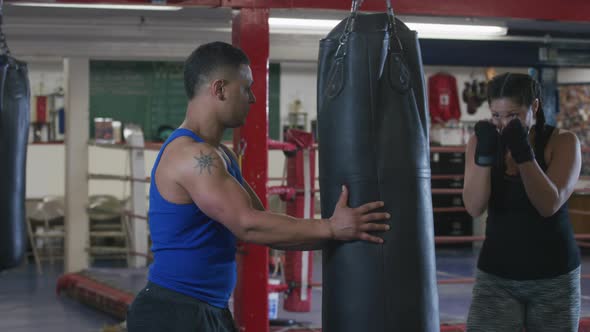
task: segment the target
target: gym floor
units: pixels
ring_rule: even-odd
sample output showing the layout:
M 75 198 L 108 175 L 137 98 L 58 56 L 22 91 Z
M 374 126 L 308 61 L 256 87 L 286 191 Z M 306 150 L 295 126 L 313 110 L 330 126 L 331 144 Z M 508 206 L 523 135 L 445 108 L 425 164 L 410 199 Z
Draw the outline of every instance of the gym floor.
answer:
M 64 296 L 58 296 L 55 291 L 57 278 L 62 274 L 63 268 L 60 263 L 52 265 L 46 264 L 42 275 L 37 274 L 34 264 L 29 263 L 17 268 L 0 274 L 0 331 L 55 332 L 59 331 L 94 332 L 100 331 L 106 326 L 116 325 L 120 322 L 107 315 Z M 472 284 L 439 284 L 439 309 L 441 323 L 448 324 L 465 323 L 470 301 Z M 444 280 L 473 277 L 477 253 L 471 249 L 437 249 L 437 276 L 439 280 Z M 94 268 L 90 271 L 95 278 L 121 289 L 136 292 L 144 286 L 148 269 L 137 270 L 124 268 Z M 312 311 L 308 313 L 292 313 L 279 310 L 278 318 L 295 320 L 303 326 L 314 327 L 321 327 L 321 289 L 314 289 Z M 590 317 L 590 279 L 582 278 L 582 317 Z M 321 255 L 314 254 L 314 282 L 321 282 Z M 590 255 L 583 255 L 582 275 L 590 273 Z
M 0 276 L 0 331 L 25 332 L 63 332 L 67 331 L 78 332 L 99 332 L 103 326 L 118 324 L 116 320 L 92 308 L 80 304 L 68 298 L 57 296 L 55 291 L 57 278 L 64 272 L 61 264 L 51 265 L 44 265 L 44 274 L 38 275 L 34 263 L 29 263 L 15 269 L 2 272 Z

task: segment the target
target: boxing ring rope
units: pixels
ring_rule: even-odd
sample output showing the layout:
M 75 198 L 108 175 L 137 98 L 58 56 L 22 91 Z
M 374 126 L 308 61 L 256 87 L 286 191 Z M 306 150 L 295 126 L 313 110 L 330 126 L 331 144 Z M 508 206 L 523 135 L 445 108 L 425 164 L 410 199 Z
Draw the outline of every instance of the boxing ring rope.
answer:
M 466 212 L 466 209 L 463 207 L 440 207 L 436 208 L 433 208 L 433 212 L 437 213 L 439 212 L 443 213 L 450 212 Z
M 148 217 L 143 215 L 136 214 L 131 210 L 125 210 L 117 211 L 121 216 L 130 217 L 129 221 L 135 220 L 135 219 L 139 220 L 148 221 Z M 137 256 L 146 258 L 153 259 L 153 254 L 149 253 L 143 253 L 132 250 L 134 249 L 129 249 L 126 253 L 131 256 Z M 113 213 L 113 211 L 105 209 L 95 208 L 94 209 L 95 212 Z M 132 239 L 130 238 L 127 240 L 132 241 Z M 100 176 L 97 178 L 102 179 Z M 110 177 L 107 178 L 111 179 Z M 131 180 L 126 180 L 129 181 Z
M 146 216 L 134 214 L 132 211 L 128 210 L 124 210 L 122 213 L 123 215 L 128 216 L 133 218 L 147 221 L 148 219 L 148 217 Z
M 440 244 L 448 244 L 465 243 L 481 241 L 485 240 L 485 236 L 435 236 L 435 243 Z M 590 240 L 590 234 L 575 234 L 574 237 L 577 240 Z
M 150 182 L 150 178 L 145 176 L 144 144 L 143 133 L 139 130 L 130 130 L 126 137 L 128 145 L 118 144 L 97 144 L 91 141 L 88 145 L 103 148 L 126 150 L 129 156 L 130 175 L 101 174 L 87 172 L 87 180 L 127 181 L 131 183 L 132 189 L 130 193 L 131 210 L 127 210 L 122 204 L 116 209 L 103 212 L 115 214 L 121 217 L 122 228 L 126 241 L 123 252 L 127 257 L 128 266 L 137 268 L 146 266 L 148 261 L 154 259 L 147 245 L 148 241 L 146 208 L 146 184 Z M 127 309 L 134 297 L 134 292 L 127 290 L 126 286 L 118 287 L 112 283 L 112 276 L 104 278 L 105 272 L 98 272 L 94 270 L 85 269 L 80 272 L 64 274 L 58 278 L 56 286 L 56 294 L 64 293 L 81 302 L 107 313 L 125 321 Z M 90 252 L 93 246 L 90 239 L 89 244 L 85 251 Z M 94 207 L 93 212 L 102 212 L 100 208 Z M 119 251 L 120 247 L 110 248 Z M 89 232 L 88 236 L 92 237 L 92 232 Z
M 153 259 L 153 254 L 149 253 L 148 254 L 144 253 L 135 252 L 133 251 L 129 251 L 128 254 L 131 255 L 143 257 L 147 258 L 151 260 Z
M 79 286 L 72 288 L 61 286 L 62 290 L 77 292 L 77 297 L 84 296 L 90 299 L 98 299 L 102 302 L 113 303 L 106 306 L 124 319 L 127 305 L 133 300 L 133 294 L 110 288 L 108 285 L 104 285 L 98 280 L 88 280 L 93 276 L 75 275 L 68 279 L 60 279 L 61 282 L 73 282 Z M 307 200 L 321 191 L 305 185 L 300 180 L 296 186 L 272 186 L 267 182 L 268 195 L 277 195 L 284 199 L 295 199 L 307 194 Z M 305 283 L 304 273 L 300 273 L 302 282 L 284 282 L 277 285 L 268 285 L 267 292 L 288 294 L 292 297 L 299 292 L 306 294 L 305 289 L 313 289 L 322 287 L 321 283 L 311 282 Z M 431 189 L 432 195 L 462 195 L 462 188 L 458 188 L 464 178 L 462 174 L 433 174 L 431 180 L 451 180 L 447 188 L 442 189 L 438 188 Z M 88 180 L 105 180 L 128 181 L 135 184 L 145 186 L 151 179 L 143 174 L 133 176 L 133 171 L 131 175 L 121 175 L 88 173 Z M 477 242 L 483 241 L 486 236 L 434 236 L 435 244 L 455 244 Z M 437 278 L 438 285 L 472 285 L 475 279 L 468 276 L 449 275 L 448 278 L 439 274 Z M 140 153 L 140 150 L 157 150 L 161 147 L 160 143 L 147 143 L 145 147 L 140 147 L 135 144 L 128 146 L 116 146 L 97 144 L 95 146 L 128 150 L 134 153 Z M 288 158 L 303 150 L 294 144 L 269 141 L 269 148 L 283 150 Z M 119 212 L 130 221 L 147 221 L 147 215 L 136 213 L 130 210 L 124 209 Z M 433 207 L 432 212 L 442 213 L 464 212 L 465 208 L 461 206 Z M 590 248 L 590 234 L 576 234 L 575 238 L 580 248 Z M 146 252 L 139 252 L 131 248 L 127 254 L 149 260 L 153 259 L 152 253 Z M 435 147 L 432 151 L 464 152 L 464 147 Z M 449 332 L 464 331 L 460 324 L 451 326 L 447 325 L 441 325 L 441 331 Z M 576 214 L 584 216 L 590 215 L 590 212 L 577 209 L 569 209 L 570 214 Z M 590 187 L 586 185 L 575 190 L 576 193 L 590 194 Z M 139 190 L 131 194 L 137 198 L 145 200 L 145 191 Z M 278 181 L 285 182 L 286 177 L 267 177 L 268 181 Z M 299 327 L 285 327 L 284 332 L 293 330 L 302 331 L 307 328 Z M 305 182 L 317 184 L 317 178 L 308 176 Z M 311 151 L 317 149 L 317 144 L 304 149 Z M 589 176 L 584 176 L 579 179 L 585 181 L 590 180 Z M 584 274 L 581 278 L 590 279 L 590 274 Z M 299 176 L 304 177 L 302 172 Z M 442 273 L 445 271 L 436 271 Z M 313 329 L 309 331 L 318 331 Z
M 465 175 L 461 174 L 453 175 L 454 174 L 447 175 L 433 174 L 435 175 L 431 175 L 431 179 L 435 180 L 440 179 L 463 179 Z
M 292 152 L 298 150 L 298 147 L 294 144 L 287 142 L 278 141 L 269 139 L 268 142 L 268 149 L 271 150 L 281 150 L 284 152 Z
M 147 202 L 145 198 L 146 189 L 151 180 L 146 174 L 145 151 L 149 150 L 158 151 L 161 147 L 161 143 L 155 143 L 145 142 L 143 132 L 138 126 L 128 126 L 124 132 L 125 143 L 104 143 L 91 140 L 87 142 L 88 146 L 109 149 L 114 149 L 126 151 L 127 155 L 127 164 L 130 174 L 104 174 L 89 172 L 87 174 L 87 179 L 97 181 L 120 181 L 130 183 L 129 201 L 130 205 L 128 209 L 123 208 L 118 211 L 125 224 L 128 258 L 128 262 L 129 266 L 137 268 L 144 267 L 149 263 L 147 259 L 150 258 L 149 247 L 149 231 L 147 225 Z
M 570 209 L 568 210 L 570 214 L 586 215 L 590 216 L 590 211 L 587 211 L 575 209 Z M 587 190 L 579 191 L 574 191 L 577 193 L 585 193 L 590 192 L 590 189 L 585 189 Z
M 119 175 L 107 174 L 90 173 L 89 175 L 88 173 L 88 179 L 93 180 L 115 180 L 124 181 L 141 182 L 148 183 L 151 181 L 150 177 L 142 178 L 137 178 L 130 176 L 123 176 Z
M 453 189 L 434 188 L 430 190 L 432 194 L 447 194 L 449 195 L 462 194 L 462 189 Z
M 126 150 L 144 150 L 159 151 L 163 143 L 155 142 L 144 142 L 144 145 L 137 144 L 137 145 L 133 144 L 119 143 L 99 143 L 94 140 L 89 140 L 87 145 L 91 146 L 111 149 Z
M 270 186 L 267 192 L 271 195 L 280 195 L 285 199 L 293 199 L 299 194 L 304 194 L 306 203 L 303 205 L 304 218 L 311 218 L 312 209 L 310 201 L 313 194 L 320 191 L 312 187 L 311 182 L 316 178 L 311 176 L 312 172 L 307 171 L 303 175 L 306 180 L 303 184 L 304 188 L 295 188 L 287 186 Z M 310 252 L 302 252 L 301 268 L 301 282 L 292 282 L 276 285 L 269 285 L 268 292 L 286 292 L 291 293 L 295 289 L 300 289 L 301 299 L 306 300 L 308 288 L 322 287 L 316 283 L 308 282 L 307 275 L 309 267 L 307 266 Z M 270 149 L 279 149 L 288 154 L 299 151 L 303 152 L 304 158 L 303 157 L 305 168 L 312 168 L 308 152 L 315 149 L 313 146 L 302 148 L 290 143 L 268 141 Z M 131 175 L 124 175 L 89 173 L 87 177 L 90 180 L 105 180 L 122 181 L 145 184 L 150 182 L 151 178 L 145 177 L 133 176 L 133 170 Z M 154 144 L 144 147 L 137 144 L 131 144 L 127 145 L 119 144 L 99 144 L 92 142 L 89 145 L 107 148 L 127 150 L 131 152 L 150 149 L 157 150 L 162 146 L 159 144 Z M 128 221 L 147 221 L 148 217 L 130 210 L 125 209 L 118 212 L 123 216 L 129 217 Z M 128 255 L 142 257 L 145 259 L 153 259 L 153 255 L 148 252 L 141 252 L 132 249 L 128 250 Z
M 319 193 L 321 189 L 316 189 L 309 186 L 302 188 L 297 188 L 285 185 L 278 186 L 268 186 L 267 195 L 279 195 L 283 201 L 294 199 L 297 194 L 305 194 L 308 201 L 312 194 Z M 303 289 L 308 288 L 322 288 L 322 283 L 307 282 L 302 272 L 302 283 L 290 283 L 268 284 L 268 293 L 291 293 L 295 288 L 302 289 L 301 295 L 307 294 Z M 458 244 L 484 241 L 486 236 L 434 236 L 435 244 Z M 302 149 L 293 143 L 268 140 L 269 150 L 281 150 L 288 156 L 300 150 L 314 150 L 318 148 L 317 144 Z M 90 173 L 87 179 L 98 180 L 111 180 L 150 183 L 150 177 L 143 178 L 121 175 Z M 475 280 L 471 278 L 460 277 L 444 279 L 438 278 L 437 283 L 441 285 L 448 284 L 472 284 Z M 159 150 L 160 144 L 154 143 L 147 147 L 98 144 L 93 143 L 97 146 L 133 150 L 144 149 Z M 433 188 L 430 193 L 440 195 L 457 195 L 462 194 L 462 188 Z M 452 207 L 433 207 L 432 212 L 437 213 L 466 212 L 465 206 L 454 206 Z M 431 180 L 460 180 L 464 178 L 463 174 L 437 174 L 431 176 Z M 584 248 L 590 248 L 590 240 L 590 234 L 575 234 L 575 238 L 579 247 Z M 436 147 L 432 149 L 437 152 L 464 152 L 464 147 Z M 148 221 L 148 216 L 135 214 L 129 210 L 123 210 L 121 214 L 133 219 Z M 590 211 L 575 209 L 569 209 L 570 214 L 590 216 Z M 129 250 L 129 254 L 144 257 L 152 260 L 154 256 L 150 253 L 142 253 Z M 579 188 L 574 191 L 575 193 L 590 194 L 590 188 Z M 268 181 L 285 181 L 287 177 L 268 177 Z M 590 176 L 581 176 L 579 180 L 590 181 Z M 312 179 L 308 177 L 307 181 L 318 181 L 318 176 Z M 590 274 L 584 274 L 581 278 L 590 279 Z M 307 211 L 306 215 L 310 218 L 311 211 Z M 306 166 L 311 167 L 308 160 Z M 586 149 L 589 153 L 590 149 Z M 305 210 L 309 210 L 308 206 Z
M 480 242 L 485 240 L 485 236 L 481 235 L 477 236 L 434 236 L 435 244 L 458 244 L 465 243 Z M 283 185 L 281 186 L 268 186 L 268 195 L 280 195 L 282 200 L 292 198 L 303 190 Z M 474 284 L 475 278 L 458 277 L 460 278 L 449 278 L 447 279 L 437 278 L 437 284 L 441 285 L 450 284 Z M 463 193 L 463 188 L 432 188 L 430 194 L 437 195 L 459 195 Z M 442 213 L 463 212 L 467 211 L 464 206 L 455 206 L 453 207 L 433 207 L 433 213 Z M 431 176 L 431 180 L 464 180 L 464 174 L 437 174 Z M 268 146 L 273 149 L 283 149 L 287 153 L 292 152 L 296 150 L 294 146 L 290 144 L 281 142 L 277 143 L 273 143 Z M 269 292 L 290 292 L 294 285 L 281 284 L 279 285 L 269 285 Z M 574 236 L 579 247 L 586 247 L 590 248 L 590 243 L 582 242 L 584 240 L 590 240 L 590 234 L 577 234 Z M 431 150 L 438 152 L 464 152 L 464 147 L 454 147 L 436 147 Z M 586 211 L 575 209 L 569 209 L 569 214 L 590 215 L 590 211 Z M 590 193 L 590 188 L 580 188 L 573 191 L 576 193 Z M 268 181 L 284 181 L 286 177 L 269 177 Z M 590 176 L 581 176 L 579 180 L 590 180 Z M 581 276 L 583 278 L 590 279 L 590 274 Z M 319 192 L 319 189 L 315 189 L 314 192 Z M 321 283 L 315 286 L 320 287 Z

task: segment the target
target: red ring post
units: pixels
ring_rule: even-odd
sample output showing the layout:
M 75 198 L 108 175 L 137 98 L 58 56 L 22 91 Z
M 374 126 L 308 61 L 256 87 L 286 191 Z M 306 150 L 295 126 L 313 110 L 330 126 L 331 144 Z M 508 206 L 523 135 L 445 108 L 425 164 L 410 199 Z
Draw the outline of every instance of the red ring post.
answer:
M 257 100 L 252 106 L 245 125 L 239 129 L 234 131 L 234 147 L 238 148 L 242 139 L 246 141 L 246 148 L 241 157 L 241 163 L 243 176 L 260 198 L 264 206 L 267 206 L 268 150 L 268 114 L 267 110 L 268 96 L 269 28 L 268 24 L 269 8 L 242 8 L 233 19 L 232 26 L 232 43 L 243 50 L 248 56 L 250 60 L 254 83 L 252 87 L 254 95 Z M 269 332 L 268 307 L 268 248 L 264 246 L 241 243 L 237 257 L 238 271 L 238 279 L 234 295 L 234 314 L 240 332 Z

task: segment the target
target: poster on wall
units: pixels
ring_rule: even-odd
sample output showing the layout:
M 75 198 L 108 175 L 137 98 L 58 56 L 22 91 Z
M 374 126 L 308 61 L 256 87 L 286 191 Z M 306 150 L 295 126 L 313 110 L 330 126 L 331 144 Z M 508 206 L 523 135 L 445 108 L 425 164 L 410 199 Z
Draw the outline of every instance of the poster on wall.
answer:
M 582 146 L 582 176 L 590 176 L 590 126 L 589 122 L 590 114 L 590 83 L 578 83 L 576 84 L 567 84 L 559 86 L 559 112 L 556 117 L 557 127 L 569 130 L 576 134 Z

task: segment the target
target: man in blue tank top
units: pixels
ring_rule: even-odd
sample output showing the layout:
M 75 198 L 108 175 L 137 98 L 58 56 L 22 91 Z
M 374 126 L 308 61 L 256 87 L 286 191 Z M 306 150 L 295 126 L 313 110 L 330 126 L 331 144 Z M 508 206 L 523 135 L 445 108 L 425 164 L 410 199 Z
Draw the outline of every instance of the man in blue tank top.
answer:
M 150 268 L 148 284 L 137 296 L 130 308 L 127 319 L 127 327 L 130 332 L 172 331 L 177 332 L 216 332 L 237 331 L 228 308 L 228 300 L 236 283 L 236 240 L 266 245 L 274 248 L 296 250 L 320 249 L 327 240 L 362 240 L 382 244 L 382 239 L 370 233 L 387 231 L 390 227 L 382 221 L 390 218 L 389 213 L 371 212 L 383 206 L 383 202 L 372 202 L 353 209 L 347 206 L 348 192 L 345 186 L 331 218 L 318 220 L 304 220 L 265 211 L 260 200 L 242 177 L 233 152 L 220 143 L 225 129 L 243 126 L 251 104 L 256 101 L 251 89 L 253 82 L 248 58 L 241 50 L 225 43 L 216 42 L 200 46 L 186 60 L 184 70 L 185 89 L 189 100 L 185 120 L 178 129 L 174 131 L 163 145 L 156 160 L 151 174 L 149 223 L 154 261 Z

